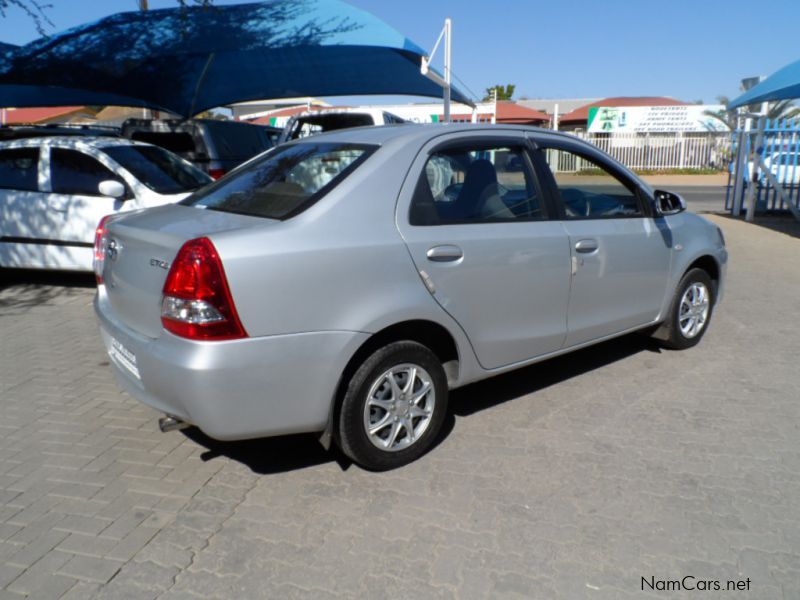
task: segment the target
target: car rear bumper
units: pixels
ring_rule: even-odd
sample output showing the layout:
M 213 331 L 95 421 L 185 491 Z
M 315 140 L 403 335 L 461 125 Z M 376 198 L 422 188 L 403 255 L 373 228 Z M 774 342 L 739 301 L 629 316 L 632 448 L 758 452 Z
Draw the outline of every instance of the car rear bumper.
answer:
M 120 384 L 131 396 L 161 412 L 175 416 L 197 426 L 209 436 L 219 439 L 239 439 L 324 430 L 326 426 L 332 401 L 341 375 L 349 359 L 369 335 L 357 332 L 331 331 L 272 336 L 220 342 L 193 342 L 164 332 L 156 340 L 140 335 L 115 319 L 101 286 L 94 302 L 103 340 Z

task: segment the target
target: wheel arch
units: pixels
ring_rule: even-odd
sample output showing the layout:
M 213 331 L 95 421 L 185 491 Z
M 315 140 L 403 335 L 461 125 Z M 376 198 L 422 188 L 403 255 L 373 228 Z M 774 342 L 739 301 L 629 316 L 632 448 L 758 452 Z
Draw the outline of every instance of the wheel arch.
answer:
M 353 354 L 347 363 L 337 384 L 326 429 L 319 438 L 324 447 L 329 448 L 338 418 L 342 399 L 348 383 L 355 372 L 363 361 L 378 349 L 394 342 L 407 340 L 417 342 L 429 348 L 441 361 L 450 384 L 458 380 L 462 363 L 458 345 L 454 336 L 446 327 L 434 321 L 423 319 L 413 319 L 395 323 L 372 334 Z
M 717 259 L 710 254 L 705 254 L 698 257 L 686 267 L 681 275 L 681 280 L 684 275 L 694 268 L 698 268 L 705 271 L 711 279 L 714 287 L 714 294 L 716 298 L 719 289 L 721 273 L 721 269 Z

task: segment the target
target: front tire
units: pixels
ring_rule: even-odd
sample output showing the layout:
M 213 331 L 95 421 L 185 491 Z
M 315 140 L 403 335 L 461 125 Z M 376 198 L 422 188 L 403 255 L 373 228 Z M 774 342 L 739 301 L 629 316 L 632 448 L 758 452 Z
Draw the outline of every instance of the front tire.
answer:
M 697 345 L 704 335 L 711 317 L 715 301 L 714 286 L 708 274 L 703 269 L 695 268 L 686 273 L 679 284 L 673 299 L 668 319 L 663 326 L 663 343 L 666 347 L 674 349 L 686 349 Z
M 355 372 L 349 382 L 342 401 L 338 424 L 338 443 L 343 452 L 356 463 L 369 470 L 380 471 L 396 468 L 416 460 L 430 448 L 442 427 L 447 410 L 448 390 L 446 375 L 440 361 L 429 348 L 413 341 L 401 341 L 392 343 L 373 352 Z

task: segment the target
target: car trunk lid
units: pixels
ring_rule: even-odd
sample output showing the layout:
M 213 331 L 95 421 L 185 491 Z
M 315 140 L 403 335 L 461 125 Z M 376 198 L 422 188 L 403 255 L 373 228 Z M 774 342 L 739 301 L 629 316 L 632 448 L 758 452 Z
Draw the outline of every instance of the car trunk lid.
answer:
M 108 247 L 103 272 L 106 293 L 114 316 L 131 329 L 150 338 L 156 338 L 162 334 L 161 313 L 162 292 L 171 264 L 183 244 L 192 239 L 275 222 L 266 219 L 179 205 L 168 205 L 128 215 L 111 221 L 108 226 Z

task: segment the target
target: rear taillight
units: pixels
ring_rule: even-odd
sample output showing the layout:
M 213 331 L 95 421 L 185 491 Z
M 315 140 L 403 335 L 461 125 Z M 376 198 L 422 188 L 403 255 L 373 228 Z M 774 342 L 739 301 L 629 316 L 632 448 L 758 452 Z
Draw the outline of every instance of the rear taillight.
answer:
M 221 168 L 217 169 L 209 169 L 208 174 L 215 180 L 219 179 L 226 174 L 226 170 Z
M 107 228 L 108 223 L 113 215 L 108 215 L 102 218 L 96 229 L 94 244 L 94 249 L 93 268 L 98 286 L 103 283 L 103 272 L 108 243 Z
M 180 249 L 170 269 L 163 290 L 161 317 L 163 327 L 168 331 L 181 337 L 197 340 L 226 340 L 243 338 L 247 336 L 236 311 L 221 261 L 214 245 L 207 237 L 187 241 Z

